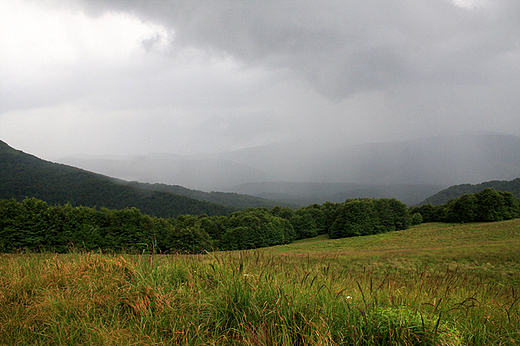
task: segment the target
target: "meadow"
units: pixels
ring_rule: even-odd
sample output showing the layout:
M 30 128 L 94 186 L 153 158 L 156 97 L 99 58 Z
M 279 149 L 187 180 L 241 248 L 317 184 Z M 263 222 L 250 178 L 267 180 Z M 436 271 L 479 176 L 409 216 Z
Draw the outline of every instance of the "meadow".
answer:
M 38 253 L 0 254 L 0 345 L 520 345 L 520 219 L 493 223 L 457 224 L 431 223 L 418 225 L 406 230 L 369 236 L 331 240 L 324 236 L 274 247 L 238 252 L 213 252 L 200 255 L 112 254 L 77 252 L 66 254 Z

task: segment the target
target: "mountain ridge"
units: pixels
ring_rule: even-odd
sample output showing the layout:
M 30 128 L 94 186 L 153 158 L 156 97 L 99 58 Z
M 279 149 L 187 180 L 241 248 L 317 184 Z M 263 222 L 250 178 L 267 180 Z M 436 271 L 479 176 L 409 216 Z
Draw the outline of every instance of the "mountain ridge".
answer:
M 190 214 L 227 215 L 239 209 L 236 205 L 223 205 L 209 202 L 150 188 L 144 189 L 130 183 L 79 168 L 43 160 L 35 156 L 13 148 L 3 141 L 0 141 L 0 199 L 14 198 L 18 200 L 34 197 L 45 201 L 51 204 L 63 204 L 70 203 L 75 206 L 104 207 L 111 209 L 123 209 L 129 207 L 136 207 L 146 214 L 162 217 L 174 217 L 184 214 Z M 271 202 L 248 196 L 237 196 L 248 201 L 244 207 L 251 206 L 271 206 Z M 227 195 L 219 195 L 221 200 Z M 236 194 L 228 195 L 235 198 Z

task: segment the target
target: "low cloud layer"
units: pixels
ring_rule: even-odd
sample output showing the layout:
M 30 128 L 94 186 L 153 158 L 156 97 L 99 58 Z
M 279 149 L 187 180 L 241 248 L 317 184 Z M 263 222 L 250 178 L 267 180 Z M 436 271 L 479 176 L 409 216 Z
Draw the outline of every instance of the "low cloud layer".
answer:
M 517 95 L 520 85 L 520 2 L 513 0 L 481 1 L 418 0 L 314 1 L 230 1 L 102 0 L 49 1 L 0 0 L 0 42 L 3 48 L 0 53 L 0 137 L 15 147 L 48 158 L 80 152 L 91 154 L 117 153 L 134 154 L 153 152 L 193 153 L 231 150 L 276 142 L 303 141 L 326 147 L 356 142 L 398 140 L 445 134 L 494 131 L 520 135 L 520 100 Z

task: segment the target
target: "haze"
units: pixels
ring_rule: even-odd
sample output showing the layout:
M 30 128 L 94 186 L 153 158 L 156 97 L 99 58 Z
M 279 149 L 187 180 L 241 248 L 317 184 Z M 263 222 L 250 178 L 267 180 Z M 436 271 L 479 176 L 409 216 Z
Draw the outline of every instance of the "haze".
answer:
M 394 141 L 433 136 L 491 131 L 520 136 L 520 2 L 516 0 L 477 1 L 447 0 L 277 1 L 56 0 L 40 1 L 0 0 L 0 139 L 14 147 L 46 159 L 76 154 L 142 154 L 154 152 L 185 154 L 221 152 L 277 143 L 305 143 L 310 147 L 329 148 L 355 143 Z

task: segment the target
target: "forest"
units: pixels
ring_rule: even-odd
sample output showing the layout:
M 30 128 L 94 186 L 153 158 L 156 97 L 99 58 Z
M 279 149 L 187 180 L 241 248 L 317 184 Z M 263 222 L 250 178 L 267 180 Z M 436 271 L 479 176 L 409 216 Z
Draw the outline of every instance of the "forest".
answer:
M 295 210 L 288 207 L 260 208 L 250 208 L 232 213 L 228 216 L 181 215 L 176 218 L 160 218 L 144 214 L 136 208 L 113 209 L 66 205 L 50 205 L 46 202 L 35 198 L 28 198 L 20 202 L 13 199 L 0 201 L 0 251 L 7 252 L 26 250 L 35 251 L 67 252 L 74 249 L 124 252 L 167 253 L 198 253 L 214 250 L 243 250 L 291 243 L 295 240 L 313 237 L 327 233 L 334 238 L 382 233 L 407 228 L 410 224 L 410 218 L 405 204 L 394 199 L 370 199 L 350 200 L 343 203 L 333 203 L 315 204 Z
M 439 206 L 426 205 L 409 208 L 403 203 L 395 199 L 350 199 L 342 203 L 327 202 L 321 205 L 314 204 L 294 210 L 288 207 L 276 206 L 272 208 L 250 208 L 232 213 L 228 216 L 182 215 L 175 218 L 162 218 L 146 215 L 136 208 L 113 209 L 66 205 L 50 205 L 46 202 L 35 198 L 28 198 L 20 202 L 14 199 L 0 201 L 0 252 L 33 251 L 68 252 L 72 250 L 148 253 L 200 253 L 217 250 L 241 250 L 288 244 L 296 240 L 310 238 L 323 234 L 336 238 L 370 235 L 402 230 L 423 222 L 489 222 L 507 220 L 520 217 L 520 201 L 510 193 L 487 188 L 478 193 L 464 195 Z
M 511 192 L 499 191 L 492 188 L 486 188 L 481 191 L 476 193 L 468 193 L 452 199 L 445 203 L 440 205 L 433 205 L 430 203 L 414 207 L 410 209 L 410 214 L 421 219 L 422 222 L 453 222 L 457 223 L 480 222 L 491 222 L 508 220 L 520 217 L 520 208 L 519 199 L 515 197 Z

